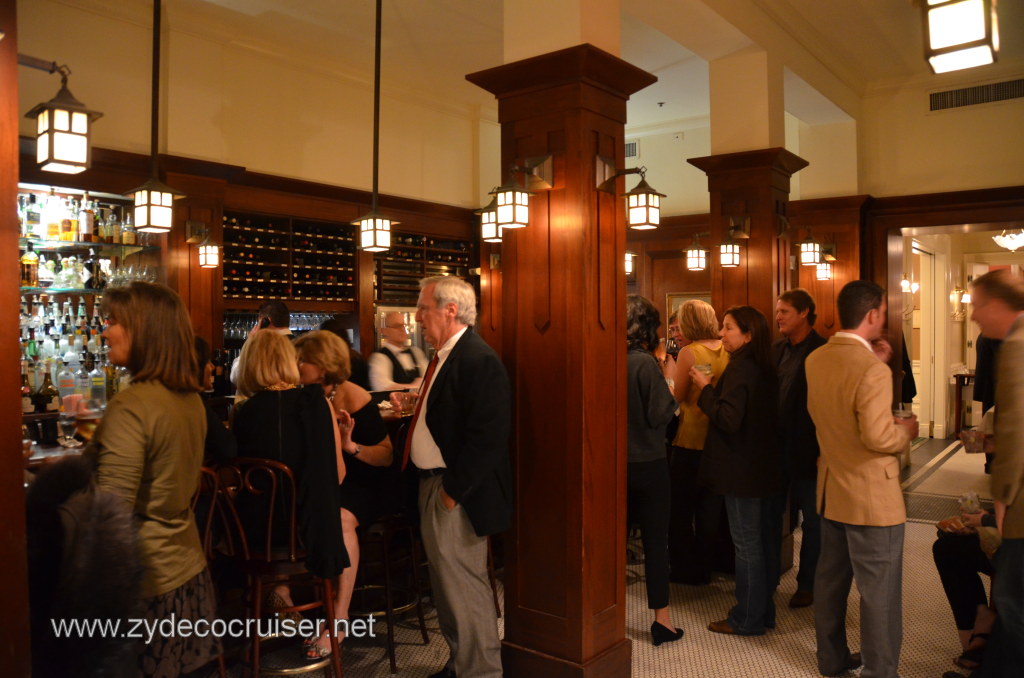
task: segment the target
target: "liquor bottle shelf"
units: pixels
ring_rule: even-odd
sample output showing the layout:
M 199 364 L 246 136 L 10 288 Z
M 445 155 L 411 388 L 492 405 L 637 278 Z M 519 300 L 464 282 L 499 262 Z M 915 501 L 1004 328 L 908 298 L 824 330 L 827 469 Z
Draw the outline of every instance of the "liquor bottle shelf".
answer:
M 101 254 L 112 253 L 125 257 L 140 252 L 159 252 L 161 248 L 157 246 L 91 241 L 78 241 L 44 240 L 21 237 L 19 241 L 19 247 L 23 250 L 27 249 L 27 245 L 31 244 L 36 252 L 45 252 L 79 250 L 85 250 L 92 249 Z
M 33 294 L 38 295 L 68 294 L 89 295 L 97 295 L 103 293 L 103 289 L 79 288 L 65 288 L 43 287 L 19 287 L 21 295 L 29 295 Z

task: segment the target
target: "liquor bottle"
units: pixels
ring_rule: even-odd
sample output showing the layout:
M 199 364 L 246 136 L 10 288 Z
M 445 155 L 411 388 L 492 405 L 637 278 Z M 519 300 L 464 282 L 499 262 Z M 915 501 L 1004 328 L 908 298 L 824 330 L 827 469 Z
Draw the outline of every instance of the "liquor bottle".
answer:
M 26 252 L 20 257 L 20 275 L 22 287 L 38 287 L 38 275 L 39 257 L 35 252 L 32 244 L 28 242 Z
M 35 404 L 33 401 L 33 395 L 31 386 L 29 382 L 28 371 L 28 361 L 21 360 L 21 390 L 22 414 L 29 414 L 35 412 Z
M 41 228 L 41 222 L 39 205 L 35 194 L 28 194 L 26 204 L 24 215 L 25 219 L 26 237 L 31 238 L 41 238 L 44 234 Z
M 63 214 L 63 208 L 62 201 L 57 197 L 52 187 L 48 196 L 46 197 L 42 213 L 42 222 L 45 226 L 45 239 L 56 241 L 60 239 L 61 225 Z
M 43 385 L 36 394 L 35 401 L 35 409 L 37 413 L 52 412 L 60 411 L 61 397 L 58 389 L 54 387 L 49 371 L 46 371 L 43 379 Z
M 115 372 L 116 384 L 117 382 L 116 391 L 119 392 L 128 388 L 131 384 L 131 375 L 128 369 L 124 366 L 117 366 Z
M 129 211 L 125 216 L 122 228 L 122 243 L 125 245 L 136 245 L 138 242 L 138 238 L 137 231 L 133 225 L 131 213 Z
M 111 206 L 107 219 L 107 235 L 105 241 L 109 243 L 120 244 L 121 240 L 121 221 L 116 206 Z
M 70 242 L 76 240 L 78 228 L 77 227 L 78 220 L 77 213 L 73 199 L 62 200 L 62 210 L 60 232 L 60 240 Z
M 66 359 L 61 361 L 62 366 L 57 375 L 57 390 L 62 402 L 64 397 L 75 394 L 76 389 L 76 372 Z
M 83 242 L 93 242 L 95 234 L 95 213 L 93 204 L 90 200 L 90 195 L 86 192 L 83 197 L 78 218 L 79 232 L 79 240 Z
M 102 409 L 106 408 L 107 398 L 107 380 L 105 367 L 103 364 L 107 359 L 101 356 L 99 363 L 95 365 L 89 373 L 91 388 L 89 397 L 95 407 Z
M 91 354 L 85 353 L 81 365 L 75 374 L 75 382 L 74 389 L 75 393 L 80 395 L 83 403 L 89 399 L 91 395 L 91 380 L 90 373 L 95 365 Z

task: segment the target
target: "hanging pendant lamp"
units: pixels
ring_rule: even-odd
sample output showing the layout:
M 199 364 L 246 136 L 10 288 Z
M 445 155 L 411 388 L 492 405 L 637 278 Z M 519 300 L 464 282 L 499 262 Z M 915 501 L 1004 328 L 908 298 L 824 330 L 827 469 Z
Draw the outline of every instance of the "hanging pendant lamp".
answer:
M 376 252 L 387 251 L 390 247 L 392 227 L 400 223 L 389 218 L 379 212 L 378 207 L 380 87 L 382 5 L 382 0 L 376 0 L 374 93 L 373 118 L 372 198 L 371 199 L 371 212 L 350 223 L 359 227 L 359 248 L 365 251 Z
M 154 0 L 151 109 L 151 152 L 150 156 L 151 168 L 150 178 L 142 185 L 127 194 L 134 199 L 134 217 L 136 230 L 140 232 L 155 233 L 166 233 L 171 230 L 173 223 L 173 201 L 185 195 L 159 181 L 159 164 L 158 149 L 159 133 L 160 49 L 161 17 L 161 0 Z

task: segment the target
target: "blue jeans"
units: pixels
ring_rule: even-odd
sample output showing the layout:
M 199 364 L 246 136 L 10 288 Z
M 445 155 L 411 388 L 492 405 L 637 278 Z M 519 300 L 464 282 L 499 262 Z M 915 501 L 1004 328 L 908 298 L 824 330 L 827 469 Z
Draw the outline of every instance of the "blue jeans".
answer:
M 821 548 L 821 532 L 820 517 L 817 512 L 816 503 L 816 479 L 794 479 L 791 484 L 791 498 L 793 508 L 799 510 L 802 516 L 802 536 L 800 554 L 799 570 L 796 578 L 798 590 L 812 592 L 814 588 L 814 579 Z
M 777 497 L 769 498 L 746 498 L 727 496 L 724 499 L 729 521 L 730 530 L 736 553 L 736 591 L 737 603 L 730 611 L 727 621 L 738 635 L 763 635 L 766 628 L 775 628 L 775 609 L 772 597 L 779 580 L 783 500 Z
M 971 674 L 972 678 L 1000 678 L 1020 675 L 1021 667 L 1024 663 L 1024 539 L 1004 539 L 994 559 L 995 575 L 992 582 L 992 598 L 998 617 L 991 639 L 986 648 L 981 668 Z

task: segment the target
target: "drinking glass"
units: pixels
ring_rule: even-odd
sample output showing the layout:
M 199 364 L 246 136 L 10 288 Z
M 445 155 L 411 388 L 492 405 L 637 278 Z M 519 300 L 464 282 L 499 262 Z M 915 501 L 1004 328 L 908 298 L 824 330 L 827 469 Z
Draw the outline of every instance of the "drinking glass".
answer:
M 77 420 L 75 414 L 67 412 L 62 412 L 59 417 L 59 424 L 61 435 L 59 442 L 60 445 L 67 448 L 75 448 L 79 447 L 83 444 L 74 438 L 77 426 Z

